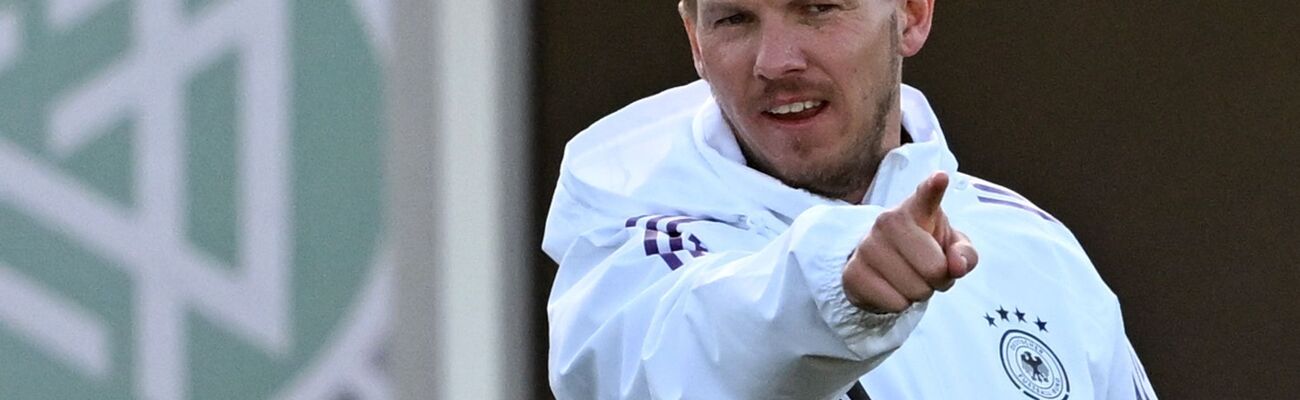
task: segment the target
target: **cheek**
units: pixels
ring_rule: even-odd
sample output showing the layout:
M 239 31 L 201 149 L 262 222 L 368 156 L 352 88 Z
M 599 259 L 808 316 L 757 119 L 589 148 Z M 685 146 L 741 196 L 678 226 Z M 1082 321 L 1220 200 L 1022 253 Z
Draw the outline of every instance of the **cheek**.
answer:
M 748 72 L 752 69 L 753 61 L 746 44 L 742 39 L 709 37 L 700 39 L 701 50 L 706 69 L 713 80 L 725 80 L 740 81 L 749 76 Z
M 865 25 L 861 26 L 853 25 L 832 31 L 824 32 L 819 41 L 827 46 L 824 50 L 825 55 L 835 60 L 838 65 L 849 67 L 844 69 L 860 73 L 870 73 L 874 66 L 881 64 L 881 60 L 887 60 L 891 55 L 891 37 L 888 30 L 870 31 Z

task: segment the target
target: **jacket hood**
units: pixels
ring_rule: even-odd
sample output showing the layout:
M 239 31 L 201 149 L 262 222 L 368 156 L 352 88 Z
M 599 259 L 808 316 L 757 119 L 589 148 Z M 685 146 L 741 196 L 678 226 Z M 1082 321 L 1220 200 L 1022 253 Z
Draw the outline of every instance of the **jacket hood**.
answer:
M 707 83 L 700 80 L 637 101 L 603 118 L 573 138 L 566 146 L 560 176 L 547 219 L 543 248 L 556 261 L 579 235 L 600 228 L 620 228 L 622 221 L 644 215 L 681 215 L 739 224 L 745 223 L 747 214 L 770 213 L 776 218 L 788 221 L 812 206 L 823 204 L 848 204 L 839 200 L 823 198 L 803 190 L 786 186 L 774 178 L 746 166 L 738 144 L 714 99 Z M 936 118 L 924 96 L 916 89 L 903 85 L 900 94 L 904 126 L 913 137 L 914 143 L 893 150 L 887 158 L 914 158 L 910 154 L 937 154 L 918 161 L 934 164 L 929 171 L 945 170 L 955 174 L 957 162 L 948 150 Z M 887 194 L 871 190 L 865 202 L 882 205 L 893 202 Z M 926 176 L 888 178 L 921 180 Z

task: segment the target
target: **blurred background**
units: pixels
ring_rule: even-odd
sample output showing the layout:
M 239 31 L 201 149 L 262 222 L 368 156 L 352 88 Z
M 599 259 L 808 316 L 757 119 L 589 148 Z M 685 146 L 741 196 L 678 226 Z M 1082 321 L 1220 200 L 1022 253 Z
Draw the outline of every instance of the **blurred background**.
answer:
M 556 266 L 537 249 L 564 143 L 595 120 L 639 98 L 696 79 L 674 2 L 359 0 L 0 0 L 0 399 L 550 399 L 546 381 L 546 298 Z M 1176 5 L 1108 2 L 938 2 L 932 37 L 920 55 L 904 62 L 904 81 L 927 92 L 964 170 L 1018 190 L 1072 228 L 1123 305 L 1128 332 L 1158 393 L 1166 399 L 1283 399 L 1300 393 L 1300 205 L 1300 28 L 1296 2 L 1187 2 Z

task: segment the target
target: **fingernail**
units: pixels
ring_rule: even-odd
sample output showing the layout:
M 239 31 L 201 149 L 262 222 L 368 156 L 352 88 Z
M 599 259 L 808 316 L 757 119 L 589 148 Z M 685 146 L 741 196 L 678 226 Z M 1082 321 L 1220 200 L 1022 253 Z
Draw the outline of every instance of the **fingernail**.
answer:
M 966 271 L 966 272 L 970 272 L 972 268 L 968 260 L 965 256 L 961 256 L 962 265 L 963 265 Z

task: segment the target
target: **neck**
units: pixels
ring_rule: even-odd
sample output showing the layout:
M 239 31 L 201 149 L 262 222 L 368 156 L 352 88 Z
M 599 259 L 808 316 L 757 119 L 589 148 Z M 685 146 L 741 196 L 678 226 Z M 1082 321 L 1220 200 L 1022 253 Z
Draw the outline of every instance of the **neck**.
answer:
M 853 188 L 842 196 L 836 198 L 851 204 L 864 204 L 867 194 L 876 177 L 879 176 L 880 165 L 886 155 L 891 151 L 901 146 L 901 144 L 906 142 L 910 143 L 910 137 L 901 126 L 901 124 L 890 124 L 884 133 L 870 170 L 874 172 L 872 179 L 868 180 L 858 187 Z

